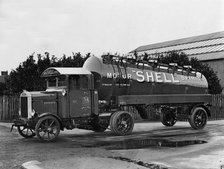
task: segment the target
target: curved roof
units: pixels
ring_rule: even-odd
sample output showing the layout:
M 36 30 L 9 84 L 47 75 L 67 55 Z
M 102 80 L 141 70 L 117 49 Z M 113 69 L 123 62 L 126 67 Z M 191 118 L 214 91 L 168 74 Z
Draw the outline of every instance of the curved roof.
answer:
M 170 46 L 174 46 L 186 44 L 195 43 L 196 45 L 197 46 L 196 42 L 197 43 L 198 42 L 204 41 L 205 43 L 214 39 L 224 38 L 224 31 L 220 32 L 218 32 L 209 34 L 196 36 L 185 38 L 174 40 L 158 43 L 152 44 L 141 46 L 136 49 L 130 52 L 138 51 L 137 52 L 149 50 L 154 49 L 158 49 Z M 223 43 L 223 41 L 221 42 L 215 42 L 215 44 Z M 203 45 L 199 44 L 198 46 L 203 46 Z M 204 44 L 207 45 L 212 45 L 208 43 L 209 44 Z
M 43 77 L 55 76 L 62 75 L 84 75 L 91 74 L 91 72 L 83 68 L 66 67 L 65 67 L 51 67 L 47 69 L 40 75 Z
M 138 56 L 144 55 L 146 53 L 152 57 L 154 57 L 168 53 L 170 51 L 184 52 L 187 56 L 199 58 L 197 59 L 202 60 L 208 60 L 219 59 L 224 58 L 224 31 L 221 32 L 219 32 L 203 35 L 180 39 L 158 43 L 142 46 L 141 46 L 134 50 L 130 52 L 130 54 L 135 52 L 135 50 L 138 54 Z

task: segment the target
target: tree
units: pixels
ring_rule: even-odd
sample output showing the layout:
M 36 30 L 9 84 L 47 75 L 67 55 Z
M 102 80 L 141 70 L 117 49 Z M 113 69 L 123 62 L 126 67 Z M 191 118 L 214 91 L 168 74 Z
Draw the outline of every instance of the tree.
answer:
M 190 65 L 195 69 L 203 74 L 206 78 L 208 82 L 208 90 L 210 94 L 218 94 L 222 92 L 222 88 L 219 82 L 220 81 L 217 76 L 213 69 L 207 64 L 205 64 L 201 62 L 196 58 L 192 57 L 194 58 L 189 59 L 187 55 L 182 52 L 179 53 L 174 51 L 172 51 L 167 54 L 168 55 L 163 56 L 159 56 L 159 59 L 161 63 L 169 64 L 170 63 L 177 63 L 179 66 Z
M 6 85 L 5 83 L 0 82 L 0 95 L 1 95 L 5 94 L 6 90 L 7 90 Z
M 72 53 L 72 56 L 68 56 L 64 55 L 59 59 L 53 55 L 51 56 L 48 52 L 43 53 L 45 55 L 37 54 L 37 62 L 34 58 L 34 53 L 31 55 L 14 70 L 12 70 L 6 83 L 6 87 L 2 86 L 0 86 L 0 94 L 2 90 L 6 88 L 7 93 L 9 93 L 13 94 L 22 92 L 22 90 L 35 91 L 45 90 L 46 87 L 44 79 L 42 78 L 41 77 L 42 72 L 46 69 L 50 67 L 82 67 L 86 58 L 90 57 L 90 53 L 86 54 L 86 56 L 83 56 L 79 53 Z
M 26 59 L 28 60 L 25 61 L 16 68 L 16 70 L 11 71 L 9 78 L 6 85 L 7 85 L 10 92 L 14 92 L 21 91 L 24 89 L 29 90 L 35 90 L 36 85 L 39 84 L 38 77 L 37 79 L 38 73 L 37 68 L 38 68 L 36 63 L 35 62 L 34 57 L 35 56 L 31 55 Z

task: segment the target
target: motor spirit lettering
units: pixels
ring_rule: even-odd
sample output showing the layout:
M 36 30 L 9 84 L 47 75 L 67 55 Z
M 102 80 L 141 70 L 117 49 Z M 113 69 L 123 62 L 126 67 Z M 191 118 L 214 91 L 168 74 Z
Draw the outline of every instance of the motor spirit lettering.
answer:
M 107 78 L 114 78 L 112 79 L 120 78 L 120 77 L 124 79 L 131 79 L 132 75 L 131 77 L 131 74 L 127 74 L 126 76 L 126 74 L 112 73 L 107 73 Z

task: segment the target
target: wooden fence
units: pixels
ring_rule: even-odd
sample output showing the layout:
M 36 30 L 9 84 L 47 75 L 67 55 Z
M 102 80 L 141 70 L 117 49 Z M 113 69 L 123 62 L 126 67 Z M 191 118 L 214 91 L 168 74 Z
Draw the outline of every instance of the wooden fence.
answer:
M 210 118 L 211 120 L 215 120 L 224 119 L 224 95 L 220 94 L 216 94 L 218 95 L 212 95 L 212 105 L 210 109 L 211 113 L 211 117 Z
M 17 115 L 18 117 L 19 103 L 19 98 L 16 96 L 0 96 L 0 120 L 3 121 L 9 121 L 13 120 Z
M 18 116 L 19 104 L 19 98 L 16 96 L 0 96 L 0 121 L 11 121 L 16 117 Z M 210 108 L 211 112 L 211 117 L 208 119 L 213 120 L 217 120 L 224 119 L 224 95 L 218 94 L 220 95 L 213 95 L 212 98 L 212 107 Z M 155 121 L 159 120 L 159 115 L 154 113 L 151 113 L 150 116 L 150 120 Z M 136 116 L 138 119 L 139 115 L 136 114 L 138 116 Z M 134 111 L 133 109 L 132 111 Z

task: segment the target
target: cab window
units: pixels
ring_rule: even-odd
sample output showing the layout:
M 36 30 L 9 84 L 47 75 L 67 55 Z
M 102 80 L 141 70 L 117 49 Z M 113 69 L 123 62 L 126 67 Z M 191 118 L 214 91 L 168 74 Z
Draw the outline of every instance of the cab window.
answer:
M 66 86 L 66 76 L 62 76 L 58 77 L 58 87 L 65 86 Z
M 81 76 L 81 88 L 84 89 L 88 89 L 89 88 L 88 81 L 88 77 L 86 76 Z
M 71 89 L 80 89 L 80 76 L 78 75 L 72 75 L 74 76 L 70 76 L 70 85 Z
M 101 84 L 101 78 L 100 74 L 99 74 L 95 72 L 93 72 L 94 82 L 94 88 L 96 89 L 100 88 Z
M 59 87 L 66 86 L 66 76 L 60 76 L 58 77 L 51 77 L 47 79 L 47 87 Z
M 87 75 L 72 75 L 74 76 L 70 76 L 70 85 L 71 89 L 89 89 L 89 79 Z
M 53 78 L 49 78 L 47 82 L 48 82 L 48 87 L 56 87 L 56 85 L 57 81 L 55 77 Z

